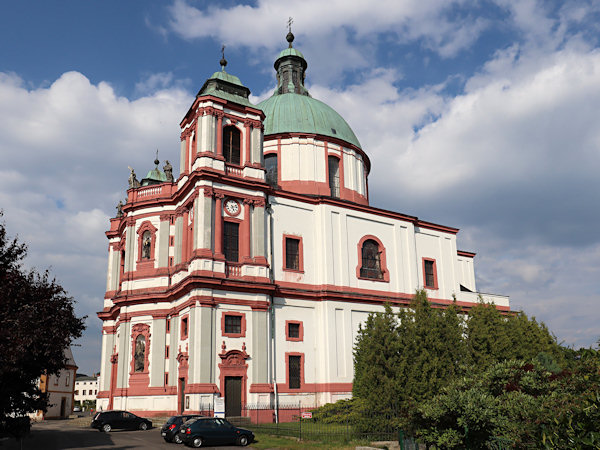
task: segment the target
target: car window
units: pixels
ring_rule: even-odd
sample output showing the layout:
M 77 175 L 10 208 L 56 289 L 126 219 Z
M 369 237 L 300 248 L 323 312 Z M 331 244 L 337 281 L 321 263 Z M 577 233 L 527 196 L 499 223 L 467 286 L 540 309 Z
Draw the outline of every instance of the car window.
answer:
M 123 418 L 126 419 L 132 419 L 133 417 L 133 415 L 129 413 L 125 412 L 123 412 Z
M 166 423 L 168 424 L 177 423 L 178 420 L 180 420 L 180 418 L 173 416 L 168 419 Z

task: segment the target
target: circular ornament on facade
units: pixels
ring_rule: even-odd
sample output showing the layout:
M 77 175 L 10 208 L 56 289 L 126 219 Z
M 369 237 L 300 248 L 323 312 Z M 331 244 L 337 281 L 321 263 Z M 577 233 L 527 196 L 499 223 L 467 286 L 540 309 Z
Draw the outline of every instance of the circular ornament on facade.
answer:
M 240 206 L 239 204 L 236 200 L 230 199 L 226 201 L 225 205 L 225 209 L 227 213 L 231 216 L 237 216 L 240 212 Z

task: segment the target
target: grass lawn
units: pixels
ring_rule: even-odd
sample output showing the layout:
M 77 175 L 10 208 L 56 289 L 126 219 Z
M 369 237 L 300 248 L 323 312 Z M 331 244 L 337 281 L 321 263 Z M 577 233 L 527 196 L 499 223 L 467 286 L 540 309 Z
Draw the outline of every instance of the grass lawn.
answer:
M 347 450 L 354 449 L 356 445 L 338 445 L 329 443 L 305 441 L 299 441 L 295 438 L 290 438 L 273 436 L 262 432 L 255 432 L 255 441 L 251 445 L 252 448 L 259 449 L 270 449 L 291 450 L 309 448 L 323 448 L 339 450 Z

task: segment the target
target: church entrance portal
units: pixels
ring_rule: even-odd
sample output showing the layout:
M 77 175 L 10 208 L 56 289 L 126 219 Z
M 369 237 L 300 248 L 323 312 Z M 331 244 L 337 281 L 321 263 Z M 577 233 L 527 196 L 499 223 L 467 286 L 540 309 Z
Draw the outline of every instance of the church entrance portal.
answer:
M 242 377 L 225 377 L 225 413 L 226 417 L 237 417 L 241 416 L 241 407 L 242 385 Z

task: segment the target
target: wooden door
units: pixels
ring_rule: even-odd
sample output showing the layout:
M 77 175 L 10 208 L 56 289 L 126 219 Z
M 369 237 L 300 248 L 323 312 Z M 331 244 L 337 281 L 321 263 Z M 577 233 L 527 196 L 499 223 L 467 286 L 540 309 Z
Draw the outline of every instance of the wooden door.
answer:
M 241 416 L 241 399 L 242 377 L 225 377 L 225 417 L 237 417 Z
M 179 404 L 179 408 L 178 409 L 180 414 L 182 414 L 184 410 L 185 406 L 185 378 L 180 378 L 179 381 L 179 398 L 178 400 Z

